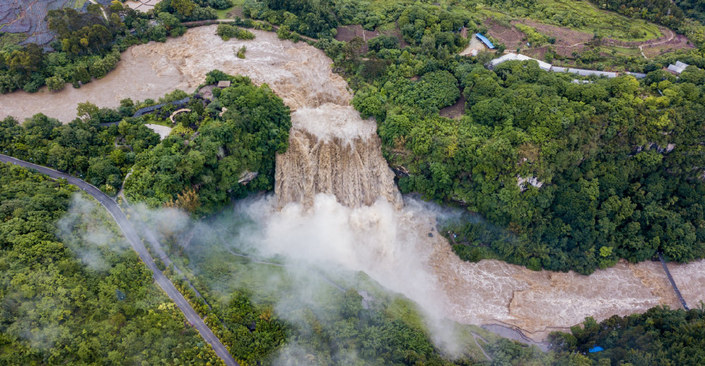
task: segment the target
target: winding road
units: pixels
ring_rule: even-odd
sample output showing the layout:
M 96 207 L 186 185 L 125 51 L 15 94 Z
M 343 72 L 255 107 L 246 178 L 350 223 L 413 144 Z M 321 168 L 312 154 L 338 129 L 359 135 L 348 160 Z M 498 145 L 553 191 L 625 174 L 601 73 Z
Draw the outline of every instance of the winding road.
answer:
M 76 186 L 94 198 L 106 208 L 141 259 L 152 272 L 156 282 L 179 308 L 187 319 L 198 331 L 201 336 L 213 349 L 227 366 L 239 366 L 227 349 L 219 340 L 180 292 L 176 289 L 172 282 L 160 271 L 138 235 L 136 230 L 115 201 L 94 186 L 80 179 L 65 173 L 14 158 L 0 153 L 0 162 L 10 163 L 27 168 L 32 169 L 56 179 L 65 179 L 71 184 Z

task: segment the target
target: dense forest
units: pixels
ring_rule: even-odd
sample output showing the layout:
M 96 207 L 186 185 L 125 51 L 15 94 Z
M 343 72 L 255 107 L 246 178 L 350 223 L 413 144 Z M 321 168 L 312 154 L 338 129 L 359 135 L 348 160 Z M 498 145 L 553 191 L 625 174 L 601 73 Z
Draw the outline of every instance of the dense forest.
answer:
M 442 328 L 450 334 L 459 333 L 458 342 L 463 345 L 459 355 L 452 357 L 436 346 L 416 305 L 399 295 L 389 293 L 361 273 L 332 273 L 322 268 L 289 266 L 254 258 L 246 258 L 233 254 L 233 248 L 239 246 L 229 239 L 248 231 L 249 221 L 232 210 L 226 210 L 207 219 L 208 230 L 199 231 L 187 249 L 175 243 L 168 249 L 176 256 L 180 253 L 188 258 L 187 271 L 193 271 L 197 279 L 197 286 L 217 314 L 229 314 L 232 304 L 244 302 L 249 297 L 266 316 L 258 318 L 221 316 L 226 327 L 233 329 L 239 327 L 234 323 L 244 318 L 246 326 L 250 320 L 257 322 L 252 333 L 257 340 L 249 345 L 245 343 L 250 336 L 244 332 L 236 338 L 243 347 L 232 348 L 246 351 L 235 355 L 256 355 L 250 347 L 264 348 L 282 337 L 274 328 L 259 327 L 275 305 L 277 321 L 285 323 L 286 343 L 273 355 L 279 360 L 278 364 L 339 365 L 472 365 L 483 358 L 480 346 L 475 343 L 470 332 L 476 332 L 488 342 L 481 345 L 486 349 L 493 347 L 492 355 L 503 361 L 529 359 L 541 353 L 537 348 L 515 345 L 477 327 L 460 325 L 449 322 Z M 503 349 L 512 348 L 521 352 L 506 353 Z M 547 360 L 552 358 L 553 354 L 543 356 Z
M 207 75 L 206 84 L 212 84 L 222 80 L 231 80 L 231 86 L 224 89 L 213 89 L 215 99 L 205 107 L 197 98 L 190 104 L 191 112 L 179 115 L 178 133 L 173 133 L 154 148 L 136 156 L 134 170 L 125 183 L 125 191 L 128 198 L 154 205 L 174 201 L 176 206 L 199 212 L 215 212 L 231 199 L 242 197 L 250 192 L 273 190 L 275 155 L 286 151 L 291 124 L 288 107 L 265 85 L 256 88 L 247 77 L 231 77 L 216 70 Z M 196 196 L 186 194 L 195 189 Z
M 50 11 L 47 17 L 49 29 L 56 33 L 56 38 L 52 45 L 55 52 L 46 52 L 33 43 L 25 46 L 8 46 L 0 51 L 0 92 L 4 93 L 20 89 L 30 92 L 36 92 L 40 86 L 46 85 L 54 91 L 63 89 L 66 83 L 72 83 L 76 88 L 94 78 L 100 78 L 115 67 L 120 58 L 120 52 L 133 44 L 166 38 L 166 33 L 163 28 L 150 27 L 147 19 L 139 19 L 136 12 L 124 10 L 121 5 L 107 8 L 108 19 L 104 19 L 99 6 L 90 6 L 88 12 L 82 13 L 70 8 Z M 128 26 L 136 28 L 134 35 L 127 31 Z
M 219 364 L 220 360 L 202 341 L 195 330 L 186 326 L 184 316 L 153 282 L 151 274 L 120 236 L 112 220 L 98 204 L 75 194 L 76 189 L 60 181 L 53 181 L 43 176 L 12 165 L 0 164 L 0 314 L 0 364 L 13 365 L 48 364 Z M 57 235 L 57 226 L 66 228 Z
M 591 0 L 598 6 L 631 17 L 636 17 L 648 20 L 672 28 L 678 28 L 685 17 L 683 10 L 673 2 L 666 0 L 635 1 L 633 0 L 615 0 L 607 1 Z
M 311 359 L 311 365 L 348 365 L 352 364 L 369 365 L 470 365 L 475 363 L 464 355 L 455 359 L 442 354 L 440 350 L 434 346 L 414 310 L 405 308 L 398 303 L 384 304 L 378 300 L 375 306 L 363 307 L 364 299 L 354 290 L 349 290 L 341 296 L 337 295 L 322 309 L 301 309 L 304 324 L 299 326 L 305 331 L 296 332 L 289 342 L 300 348 L 292 351 L 292 356 L 300 359 L 304 359 L 302 352 L 311 352 L 315 358 Z M 393 307 L 407 312 L 402 314 L 393 314 Z
M 116 235 L 117 230 L 101 207 L 85 198 L 73 197 L 75 189 L 62 182 L 56 182 L 22 168 L 2 164 L 0 168 L 0 215 L 4 216 L 0 229 L 3 304 L 0 326 L 0 360 L 7 364 L 144 362 L 178 364 L 219 364 L 214 354 L 203 346 L 195 331 L 185 329 L 181 314 L 152 283 L 150 274 L 130 250 L 128 245 Z M 587 319 L 583 325 L 574 327 L 571 334 L 552 334 L 555 353 L 543 354 L 536 350 L 507 341 L 492 342 L 486 346 L 494 364 L 523 364 L 528 361 L 554 365 L 603 364 L 605 359 L 636 364 L 697 364 L 703 348 L 703 308 L 687 311 L 655 308 L 642 315 L 611 318 L 600 323 Z M 365 364 L 473 364 L 469 361 L 451 362 L 443 358 L 429 341 L 412 310 L 395 301 L 388 305 L 363 308 L 359 294 L 349 291 L 342 296 L 333 296 L 325 311 L 301 309 L 305 323 L 289 329 L 288 341 L 300 347 L 288 349 L 287 357 L 308 357 L 313 364 L 350 364 L 352 355 Z M 271 308 L 254 306 L 245 294 L 236 291 L 222 314 L 230 330 L 242 329 L 233 335 L 233 352 L 247 362 L 272 361 L 273 353 L 260 353 L 265 342 L 282 342 L 281 321 L 272 319 Z M 85 233 L 102 228 L 109 231 L 98 238 Z M 583 357 L 595 344 L 606 350 Z M 69 230 L 56 237 L 56 224 Z M 305 349 L 316 351 L 309 355 L 295 353 Z M 258 333 L 259 340 L 249 338 Z
M 678 0 L 674 1 L 666 0 L 652 0 L 646 1 L 624 0 L 590 0 L 597 6 L 634 18 L 641 18 L 680 31 L 686 32 L 688 28 L 687 21 L 688 18 L 701 22 L 705 21 L 705 5 L 701 1 L 687 0 Z
M 697 20 L 702 23 L 705 22 L 705 3 L 697 0 L 676 0 L 675 2 L 685 13 L 689 17 Z
M 589 355 L 592 364 L 633 365 L 700 365 L 705 358 L 705 308 L 686 310 L 673 310 L 663 307 L 655 307 L 642 314 L 637 314 L 625 317 L 615 316 L 598 323 L 592 318 L 586 319 L 583 324 L 571 328 L 571 334 L 555 333 L 551 335 L 551 342 L 557 351 L 565 353 L 576 352 Z M 590 349 L 597 346 L 602 347 L 604 351 L 588 353 Z
M 81 104 L 78 109 L 80 117 L 67 124 L 62 124 L 57 120 L 38 114 L 20 124 L 12 116 L 0 121 L 0 151 L 18 158 L 57 169 L 77 176 L 100 188 L 108 194 L 116 194 L 122 185 L 123 179 L 134 162 L 136 155 L 159 143 L 159 136 L 144 125 L 144 119 L 126 119 L 119 125 L 101 126 L 101 123 L 116 122 L 125 117 L 134 113 L 133 101 L 125 100 L 119 110 L 100 109 L 90 104 Z
M 642 87 L 630 76 L 578 86 L 556 75 L 543 72 L 531 64 L 507 63 L 490 72 L 481 68 L 466 68 L 468 78 L 459 78 L 469 107 L 466 115 L 457 122 L 430 116 L 425 124 L 436 129 L 433 137 L 415 127 L 405 131 L 393 124 L 390 139 L 409 138 L 404 146 L 389 146 L 395 149 L 407 147 L 413 154 L 389 150 L 391 158 L 412 174 L 399 180 L 402 189 L 422 191 L 432 198 L 458 202 L 479 212 L 493 224 L 506 228 L 483 240 L 475 223 L 462 228 L 458 241 L 473 247 L 462 249 L 479 253 L 489 248 L 502 258 L 536 268 L 541 267 L 556 270 L 574 269 L 587 274 L 597 267 L 610 266 L 618 257 L 638 261 L 649 259 L 661 250 L 673 260 L 687 261 L 704 256 L 702 156 L 702 90 L 685 75 L 676 83 L 657 81 L 650 87 Z M 382 123 L 380 133 L 384 139 L 387 128 Z M 682 92 L 692 90 L 689 98 Z

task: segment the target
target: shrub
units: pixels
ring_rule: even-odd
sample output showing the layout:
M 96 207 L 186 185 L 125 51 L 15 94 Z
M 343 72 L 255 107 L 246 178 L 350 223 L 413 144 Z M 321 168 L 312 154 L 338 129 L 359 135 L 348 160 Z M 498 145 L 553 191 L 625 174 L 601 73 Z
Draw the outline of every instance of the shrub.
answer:
M 236 38 L 242 40 L 250 40 L 255 38 L 255 35 L 247 30 L 243 29 L 227 24 L 219 24 L 217 28 L 217 34 L 225 41 L 226 41 L 232 38 Z

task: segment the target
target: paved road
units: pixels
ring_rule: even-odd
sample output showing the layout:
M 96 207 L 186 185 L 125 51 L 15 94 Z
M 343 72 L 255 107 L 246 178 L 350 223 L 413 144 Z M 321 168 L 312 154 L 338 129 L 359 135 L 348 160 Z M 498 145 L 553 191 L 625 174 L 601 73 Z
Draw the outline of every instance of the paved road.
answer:
M 138 235 L 136 230 L 114 200 L 95 187 L 82 180 L 67 174 L 48 168 L 17 159 L 0 153 L 0 162 L 10 163 L 34 170 L 56 179 L 64 179 L 89 194 L 101 203 L 111 215 L 141 259 L 153 273 L 153 277 L 157 283 L 180 309 L 186 318 L 198 331 L 203 339 L 209 344 L 227 366 L 238 366 L 238 364 L 230 354 L 226 348 L 208 327 L 184 297 L 164 274 L 160 271 Z

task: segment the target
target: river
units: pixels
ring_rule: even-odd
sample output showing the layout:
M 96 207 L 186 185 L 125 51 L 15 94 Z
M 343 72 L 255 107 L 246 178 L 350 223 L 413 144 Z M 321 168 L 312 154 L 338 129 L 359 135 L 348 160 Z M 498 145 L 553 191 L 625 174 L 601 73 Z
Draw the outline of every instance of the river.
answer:
M 274 254 L 306 255 L 368 273 L 383 285 L 418 302 L 429 311 L 460 322 L 476 324 L 501 324 L 521 328 L 531 339 L 542 340 L 551 330 L 564 330 L 590 316 L 600 320 L 616 314 L 627 315 L 661 304 L 678 307 L 678 302 L 658 262 L 622 263 L 590 275 L 536 271 L 494 260 L 484 260 L 478 263 L 463 262 L 454 255 L 445 239 L 436 233 L 433 209 L 417 202 L 403 203 L 393 181 L 393 175 L 383 159 L 374 121 L 361 119 L 350 105 L 351 95 L 344 80 L 332 72 L 329 59 L 319 50 L 306 44 L 279 40 L 274 33 L 255 31 L 256 39 L 248 41 L 232 40 L 225 42 L 215 35 L 215 25 L 191 29 L 181 38 L 133 47 L 123 53 L 121 62 L 113 72 L 78 89 L 68 87 L 61 92 L 51 93 L 44 89 L 34 94 L 19 92 L 0 96 L 0 118 L 10 115 L 23 119 L 39 112 L 66 122 L 75 117 L 77 103 L 89 101 L 101 107 L 116 107 L 121 99 L 130 97 L 134 100 L 156 99 L 177 88 L 191 93 L 202 82 L 206 73 L 216 68 L 231 74 L 246 74 L 257 84 L 267 83 L 292 110 L 291 149 L 277 158 L 276 202 L 262 218 L 267 220 Z M 668 265 L 689 306 L 705 300 L 705 260 L 684 265 Z M 243 45 L 247 47 L 246 59 L 238 59 L 234 53 Z

